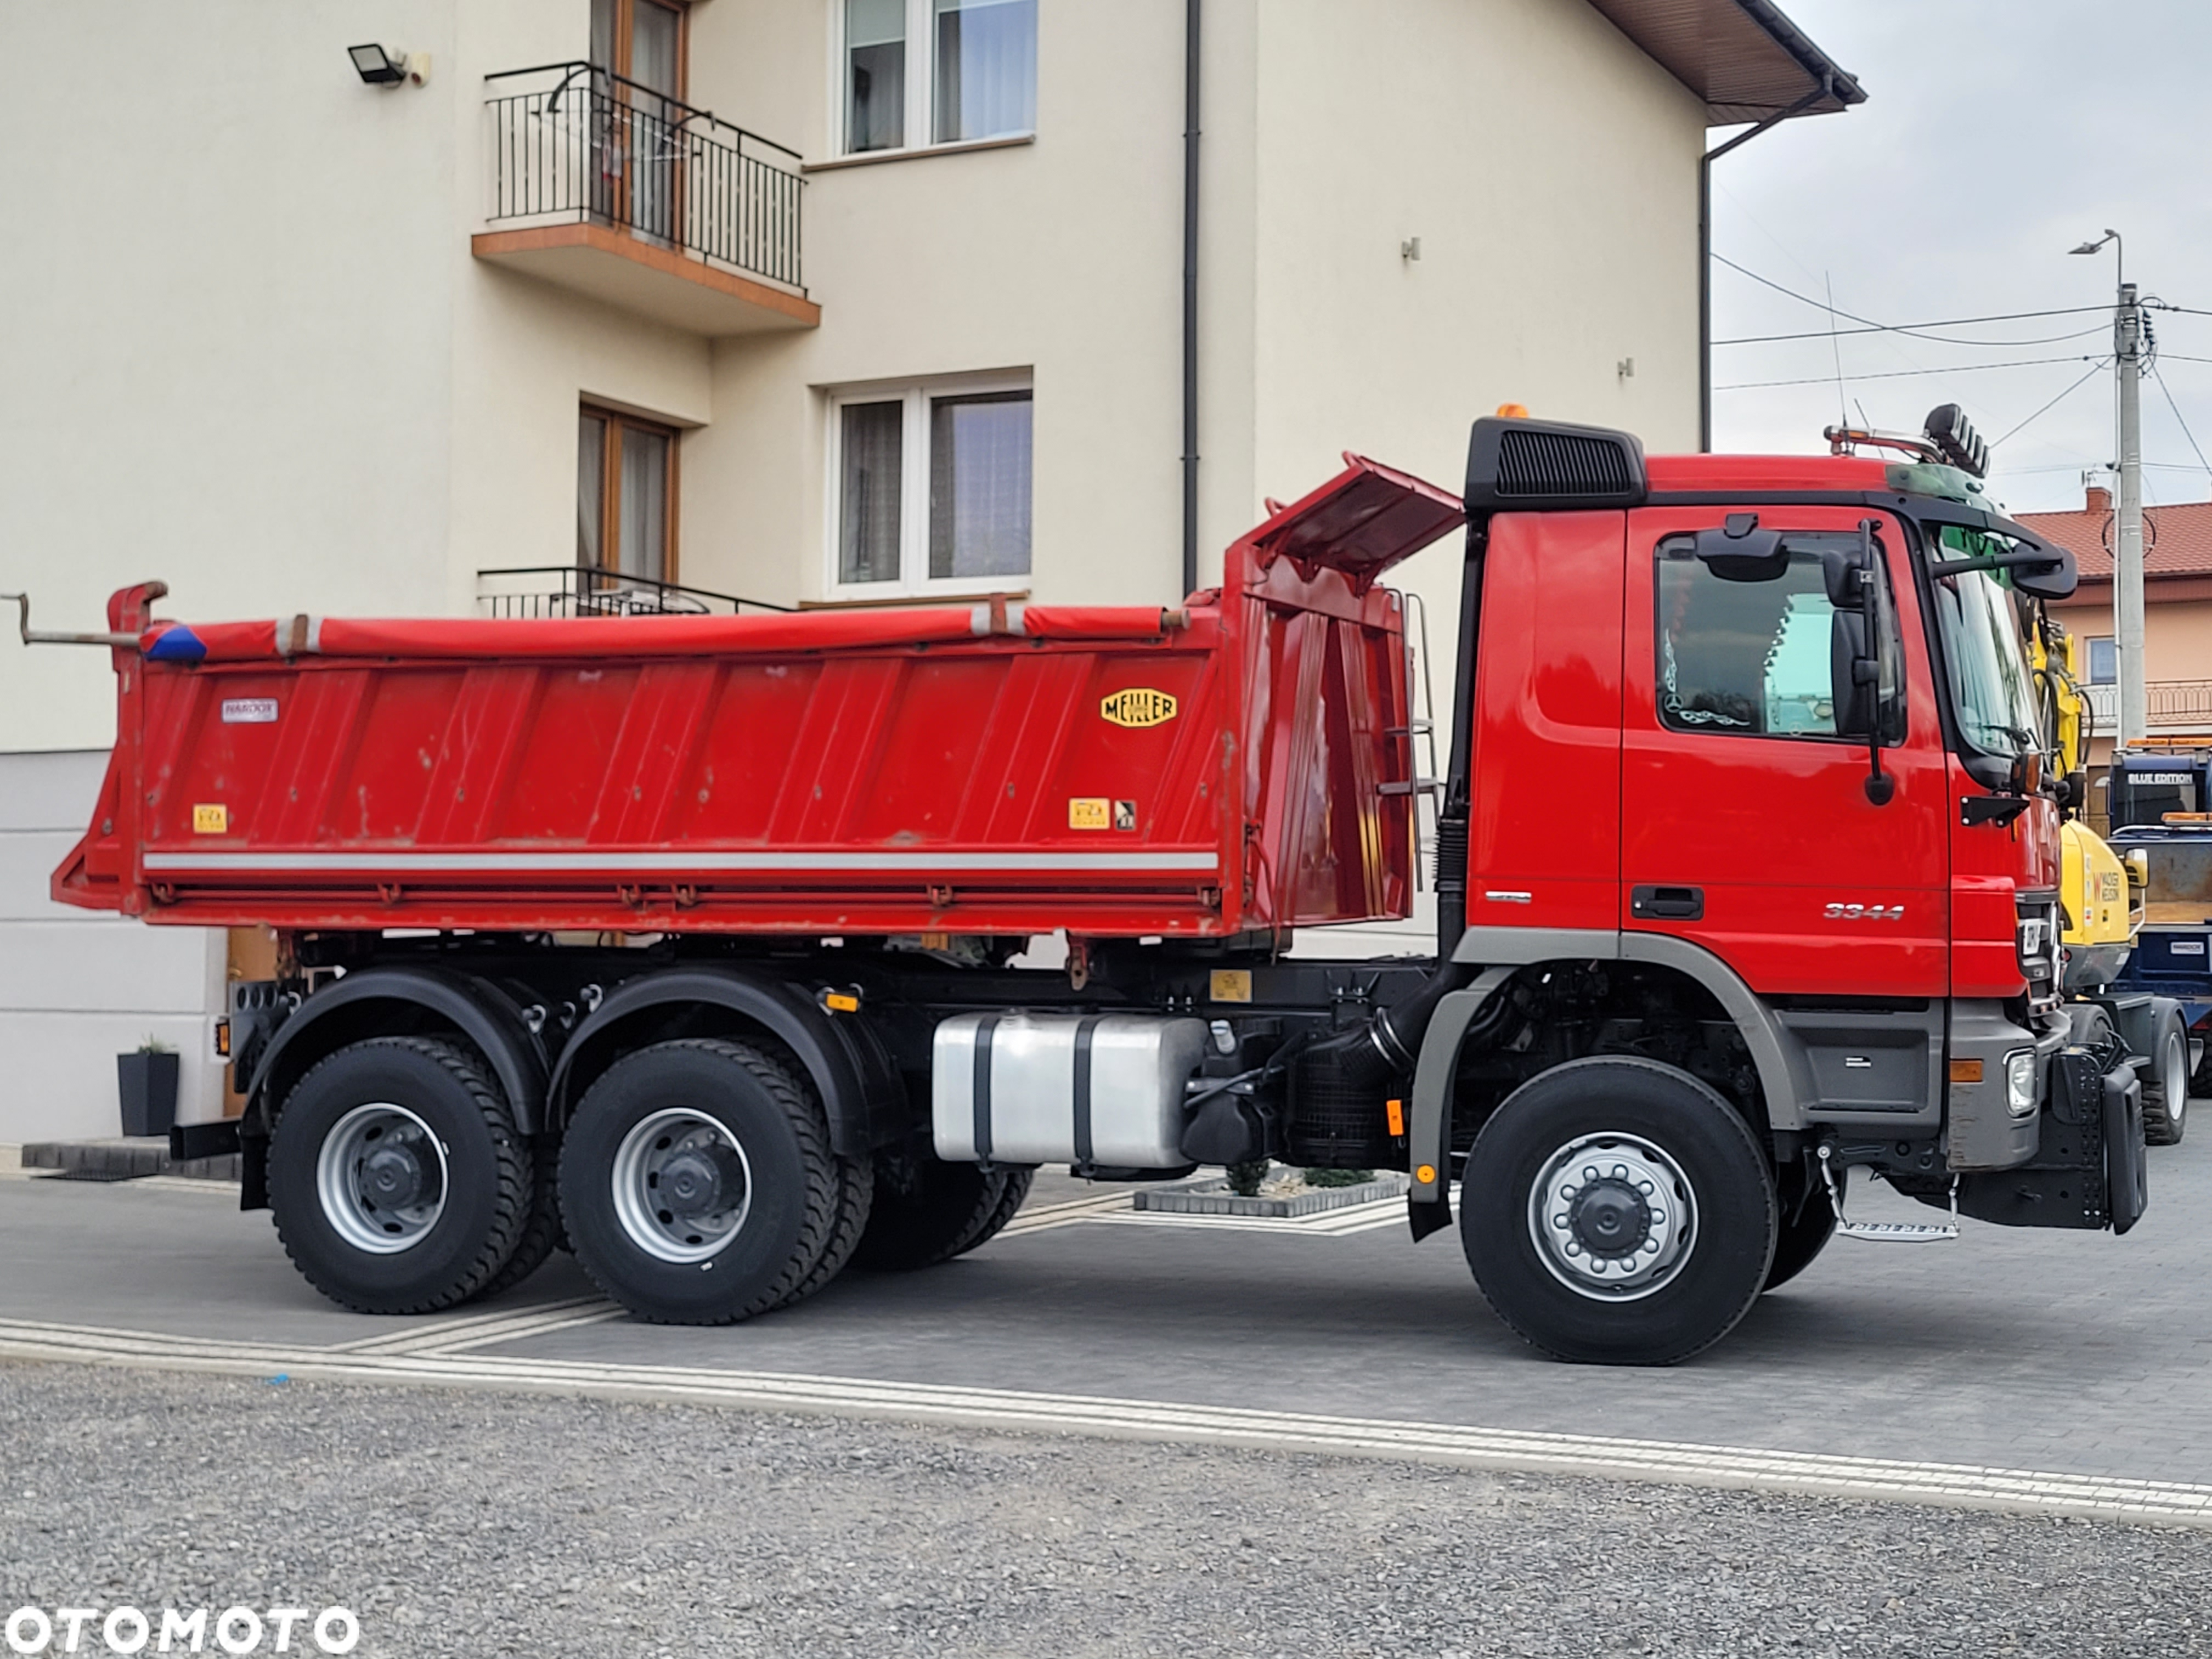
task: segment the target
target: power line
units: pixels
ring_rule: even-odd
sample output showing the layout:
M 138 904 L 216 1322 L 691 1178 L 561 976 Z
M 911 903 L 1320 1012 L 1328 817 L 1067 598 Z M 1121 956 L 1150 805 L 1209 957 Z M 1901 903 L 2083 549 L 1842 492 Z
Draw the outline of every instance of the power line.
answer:
M 2079 460 L 2059 465 L 2030 467 L 2007 466 L 1993 463 L 1992 471 L 2009 476 L 2017 476 L 2106 470 L 2108 463 L 2084 460 Z M 2144 462 L 2141 464 L 2146 471 L 2154 470 L 2182 471 L 2195 472 L 2207 470 L 2198 464 L 2166 464 Z
M 2106 359 L 2093 363 L 2089 370 L 2064 390 L 1992 443 L 1990 447 L 1993 450 L 2022 430 L 2103 370 L 2111 360 Z
M 1796 292 L 1716 252 L 1712 258 L 1752 280 L 1813 308 L 1839 316 L 1864 325 L 1864 331 L 1902 334 L 1923 338 L 1914 331 L 1923 328 L 1959 325 L 1983 321 L 2012 320 L 2032 317 L 2108 311 L 2108 306 L 2085 306 L 1980 318 L 1960 319 L 1905 325 L 1887 325 L 1831 307 L 1823 301 Z M 1714 344 L 1750 343 L 1767 340 L 1824 337 L 1825 332 L 1812 334 L 1786 335 L 1718 342 Z M 1951 343 L 1981 344 L 1978 341 L 1940 341 Z
M 1859 380 L 1969 373 L 1996 369 L 2089 361 L 2083 356 L 2075 356 L 2008 362 L 1893 371 L 1855 376 Z M 1715 391 L 1833 384 L 1833 375 L 1729 384 L 1714 386 Z
M 2208 473 L 2212 473 L 2212 463 L 2206 463 L 2203 451 L 2195 439 L 2170 390 L 2154 364 L 2152 373 L 2192 449 Z
M 1980 318 L 1957 319 L 1942 322 L 1893 326 L 1877 325 L 1835 331 L 1838 335 L 1847 337 L 1872 334 L 1902 333 L 1912 337 L 1966 346 L 2013 347 L 2056 343 L 2084 337 L 2106 331 L 2107 325 L 2101 323 L 2087 329 L 2056 336 L 2014 340 L 1984 340 L 1939 336 L 1917 331 L 1924 328 L 2014 319 L 2024 317 L 2064 314 L 2069 312 L 2110 310 L 2107 307 L 2069 307 L 2060 312 L 2015 313 Z M 1827 331 L 1805 331 L 1712 341 L 1715 347 L 1800 341 L 1832 337 Z

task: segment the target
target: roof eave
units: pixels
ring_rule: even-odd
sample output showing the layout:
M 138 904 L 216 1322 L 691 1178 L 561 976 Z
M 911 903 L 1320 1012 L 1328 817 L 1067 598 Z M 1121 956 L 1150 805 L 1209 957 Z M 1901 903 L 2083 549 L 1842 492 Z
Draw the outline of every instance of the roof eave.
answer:
M 1772 0 L 1589 0 L 1632 42 L 1705 103 L 1708 125 L 1729 125 L 1763 121 L 1778 115 L 1833 113 L 1865 100 L 1862 84 L 1784 15 Z

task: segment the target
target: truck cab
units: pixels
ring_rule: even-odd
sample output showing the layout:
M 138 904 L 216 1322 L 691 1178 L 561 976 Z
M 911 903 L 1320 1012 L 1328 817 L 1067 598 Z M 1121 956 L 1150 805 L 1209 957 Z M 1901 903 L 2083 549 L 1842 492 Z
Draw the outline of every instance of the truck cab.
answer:
M 1735 1103 L 1772 1162 L 1780 1218 L 1767 1283 L 1794 1272 L 1829 1235 L 1854 1172 L 1959 1213 L 2007 1224 L 2128 1229 L 2143 1205 L 2140 1086 L 2110 1034 L 2078 1047 L 2059 994 L 2060 809 L 2040 775 L 2045 738 L 2014 599 L 2071 592 L 2072 559 L 1991 509 L 1966 471 L 1923 459 L 1644 458 L 1615 434 L 1504 425 L 1475 433 L 1468 483 L 1478 650 L 1447 813 L 1463 799 L 1468 829 L 1463 928 L 1446 946 L 1476 976 L 1440 1008 L 1431 1048 L 1506 997 L 1505 1029 L 1418 1105 L 1417 1139 L 1449 1115 L 1468 1173 L 1459 1198 L 1466 1226 L 1480 1229 L 1492 1303 L 1525 1304 L 1557 1331 L 1582 1329 L 1574 1297 L 1612 1307 L 1610 1334 L 1591 1325 L 1575 1357 L 1601 1358 L 1681 1268 L 1632 1190 L 1693 1194 L 1703 1184 L 1669 1148 L 1668 1110 L 1652 1108 L 1650 1133 L 1592 1139 L 1566 1127 L 1646 1083 L 1628 1063 L 1655 1060 Z M 1516 1133 L 1509 1158 L 1486 1146 L 1546 1077 L 1557 1095 L 1577 1064 L 1589 1067 L 1550 1129 Z M 1582 1223 L 1580 1205 L 1626 1206 L 1626 1254 Z M 1446 1160 L 1416 1156 L 1414 1203 L 1443 1204 Z

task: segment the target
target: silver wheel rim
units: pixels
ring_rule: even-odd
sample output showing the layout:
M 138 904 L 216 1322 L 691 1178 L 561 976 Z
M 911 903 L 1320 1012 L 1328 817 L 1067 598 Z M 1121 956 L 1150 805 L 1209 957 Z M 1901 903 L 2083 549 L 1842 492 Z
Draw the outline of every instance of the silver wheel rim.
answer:
M 2169 1127 L 2178 1129 L 2182 1126 L 2187 1108 L 2190 1078 L 2187 1041 L 2180 1033 L 2168 1032 L 2162 1064 L 2162 1087 L 2164 1112 Z
M 325 1220 L 345 1243 L 367 1254 L 393 1255 L 416 1246 L 435 1228 L 445 1207 L 448 1174 L 447 1149 L 423 1120 L 405 1108 L 389 1103 L 369 1103 L 349 1109 L 325 1136 L 317 1155 L 316 1185 L 319 1201 Z
M 749 1160 L 741 1145 L 719 1119 L 691 1109 L 674 1108 L 648 1115 L 625 1135 L 612 1162 L 611 1195 L 617 1221 L 632 1243 L 659 1260 L 684 1264 L 704 1261 L 720 1253 L 742 1230 L 750 1213 L 753 1186 Z
M 1678 1164 L 1661 1147 L 1639 1137 L 1618 1133 L 1583 1136 L 1560 1147 L 1546 1161 L 1530 1196 L 1527 1222 L 1537 1255 L 1552 1275 L 1581 1296 L 1601 1302 L 1627 1302 L 1651 1295 L 1672 1280 L 1695 1249 L 1697 1220 L 1696 1193 Z

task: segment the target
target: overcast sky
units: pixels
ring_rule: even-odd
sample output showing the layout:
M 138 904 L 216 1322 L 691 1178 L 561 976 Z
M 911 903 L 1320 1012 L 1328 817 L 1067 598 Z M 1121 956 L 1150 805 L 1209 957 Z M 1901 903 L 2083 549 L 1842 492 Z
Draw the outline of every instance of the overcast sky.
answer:
M 1715 264 L 1715 341 L 1812 330 L 1820 338 L 1715 347 L 1716 388 L 1798 379 L 1813 384 L 1715 391 L 1715 447 L 1722 450 L 1820 451 L 1820 428 L 1838 418 L 1837 355 L 1853 417 L 1913 432 L 1933 406 L 1956 400 L 1994 445 L 1996 493 L 2016 512 L 2080 506 L 2082 471 L 2116 455 L 2110 367 L 2038 414 L 2109 352 L 2114 250 L 2077 258 L 2066 250 L 2113 227 L 2125 240 L 2127 276 L 2148 296 L 2212 311 L 2212 4 L 2206 0 L 1782 0 L 1788 15 L 1866 87 L 1869 101 L 1844 114 L 1793 121 L 1761 136 L 1714 166 L 1714 252 L 1789 289 L 1864 318 L 1888 325 L 2077 307 L 2106 309 L 1931 331 L 1950 342 L 1865 333 L 1829 340 L 1827 314 Z M 2146 376 L 2143 394 L 2146 500 L 2157 502 L 2212 498 L 2212 480 L 2182 428 L 2212 454 L 2212 316 L 2154 314 L 2164 386 Z M 2021 366 L 1905 375 L 1983 363 Z

